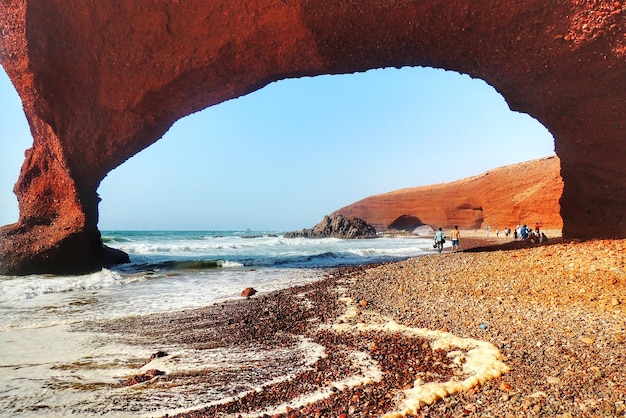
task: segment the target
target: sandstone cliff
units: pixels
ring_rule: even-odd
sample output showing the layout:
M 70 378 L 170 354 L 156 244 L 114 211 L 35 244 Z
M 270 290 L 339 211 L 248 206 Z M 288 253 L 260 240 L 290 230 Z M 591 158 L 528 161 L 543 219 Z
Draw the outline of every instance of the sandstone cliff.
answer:
M 33 138 L 15 188 L 21 215 L 17 224 L 0 228 L 0 273 L 91 271 L 125 259 L 103 247 L 98 229 L 98 186 L 107 173 L 160 138 L 177 119 L 207 107 L 246 94 L 280 79 L 325 74 L 344 74 L 385 67 L 426 66 L 454 70 L 486 81 L 501 93 L 511 108 L 532 115 L 552 132 L 564 182 L 561 209 L 564 237 L 626 237 L 626 171 L 624 142 L 626 138 L 626 7 L 622 1 L 571 0 L 449 0 L 359 1 L 337 0 L 252 0 L 241 2 L 226 0 L 130 0 L 85 2 L 77 0 L 7 0 L 0 2 L 0 61 L 20 95 Z
M 513 228 L 519 223 L 533 225 L 537 222 L 541 222 L 544 228 L 561 230 L 562 226 L 559 201 L 564 186 L 560 174 L 560 166 L 558 157 L 549 157 L 543 159 L 535 160 L 494 169 L 477 176 L 449 183 L 403 189 L 379 195 L 368 197 L 336 211 L 339 214 L 361 218 L 380 230 L 392 228 L 411 230 L 422 223 L 436 228 L 441 226 L 448 228 L 458 225 L 461 229 L 482 229 L 489 225 L 494 232 L 497 227 L 501 230 L 507 227 Z

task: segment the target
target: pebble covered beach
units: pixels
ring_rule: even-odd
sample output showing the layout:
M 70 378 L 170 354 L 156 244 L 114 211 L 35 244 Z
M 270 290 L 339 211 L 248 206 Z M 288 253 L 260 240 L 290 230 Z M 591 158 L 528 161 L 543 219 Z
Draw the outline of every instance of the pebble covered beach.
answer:
M 354 280 L 352 288 L 356 298 L 367 298 L 369 307 L 408 325 L 437 329 L 490 342 L 499 348 L 511 371 L 480 386 L 444 399 L 421 409 L 422 416 L 506 416 L 609 417 L 626 416 L 626 240 L 602 240 L 585 242 L 563 242 L 535 247 L 500 250 L 498 246 L 484 248 L 479 252 L 466 252 L 414 259 L 366 271 Z
M 253 346 L 290 346 L 306 340 L 314 347 L 324 347 L 317 359 L 299 368 L 296 376 L 252 390 L 233 389 L 233 398 L 177 415 L 181 417 L 364 417 L 393 416 L 453 417 L 466 416 L 499 417 L 539 416 L 576 417 L 626 416 L 626 240 L 598 240 L 582 242 L 551 240 L 548 244 L 532 247 L 515 242 L 486 239 L 462 239 L 463 252 L 431 255 L 394 263 L 339 270 L 312 284 L 201 309 L 111 324 L 109 331 L 128 332 L 141 328 L 143 340 L 204 349 Z M 469 363 L 469 352 L 456 358 L 456 347 L 437 347 L 430 338 L 366 325 L 381 322 L 381 318 L 393 322 L 399 330 L 426 330 L 494 348 L 497 371 L 487 370 L 488 378 L 478 378 L 469 388 L 438 390 L 426 401 L 417 401 L 408 409 L 406 395 L 414 388 L 464 379 L 458 373 L 462 364 Z M 231 382 L 236 376 L 219 375 L 207 370 L 192 375 L 175 372 L 160 376 L 145 384 L 177 386 L 203 380 Z M 277 359 L 277 364 L 260 364 L 241 387 L 251 387 L 274 367 L 284 366 L 288 360 Z M 343 326 L 355 327 L 359 332 L 337 331 Z M 347 316 L 346 303 L 351 303 L 351 313 Z M 247 372 L 240 370 L 235 379 Z

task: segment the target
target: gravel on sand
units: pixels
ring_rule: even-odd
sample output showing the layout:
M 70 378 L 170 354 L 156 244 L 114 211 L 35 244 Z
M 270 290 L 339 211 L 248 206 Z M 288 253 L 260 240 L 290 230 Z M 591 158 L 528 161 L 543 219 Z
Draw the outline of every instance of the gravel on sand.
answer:
M 562 417 L 597 416 L 626 416 L 626 240 L 601 240 L 585 242 L 564 242 L 536 247 L 497 252 L 497 247 L 483 248 L 481 252 L 465 252 L 417 258 L 368 270 L 354 279 L 350 287 L 354 298 L 368 300 L 368 307 L 407 325 L 446 330 L 456 335 L 488 341 L 499 348 L 510 371 L 502 376 L 470 390 L 444 399 L 421 409 L 422 416 L 558 416 Z
M 626 417 L 626 240 L 597 240 L 583 242 L 552 240 L 546 245 L 529 247 L 515 242 L 495 246 L 496 240 L 463 241 L 464 252 L 429 255 L 389 264 L 342 269 L 313 284 L 198 311 L 190 311 L 126 326 L 130 329 L 142 328 L 147 339 L 157 338 L 168 344 L 187 344 L 198 349 L 240 345 L 247 341 L 266 346 L 289 345 L 305 337 L 314 347 L 323 347 L 325 352 L 289 381 L 280 381 L 226 402 L 178 415 L 182 417 L 258 416 L 277 417 L 374 417 L 400 410 L 399 416 L 450 417 L 470 416 L 493 417 L 543 416 L 568 417 Z M 421 385 L 457 379 L 459 369 L 470 357 L 455 357 L 456 343 L 449 347 L 436 347 L 430 337 L 416 337 L 402 331 L 392 332 L 362 324 L 381 323 L 381 318 L 395 322 L 399 329 L 421 329 L 487 343 L 497 349 L 497 360 L 507 366 L 473 387 L 441 394 L 434 402 L 420 402 L 413 412 L 401 408 L 407 390 Z M 160 380 L 221 378 L 200 372 L 192 376 L 158 376 Z M 359 332 L 338 332 L 342 325 L 361 327 Z M 350 375 L 362 375 L 362 381 L 348 383 Z M 351 315 L 346 315 L 347 300 L 351 300 Z

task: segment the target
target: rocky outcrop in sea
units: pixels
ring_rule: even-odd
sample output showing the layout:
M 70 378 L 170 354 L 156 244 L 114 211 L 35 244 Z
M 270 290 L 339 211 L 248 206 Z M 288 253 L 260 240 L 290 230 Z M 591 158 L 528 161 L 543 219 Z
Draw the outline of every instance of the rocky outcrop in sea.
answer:
M 301 237 L 308 238 L 326 238 L 330 237 L 347 239 L 377 238 L 377 233 L 375 228 L 360 218 L 352 217 L 348 217 L 338 214 L 332 214 L 324 217 L 322 221 L 312 228 L 308 229 L 303 229 L 300 231 L 288 232 L 283 235 L 284 238 L 297 238 Z

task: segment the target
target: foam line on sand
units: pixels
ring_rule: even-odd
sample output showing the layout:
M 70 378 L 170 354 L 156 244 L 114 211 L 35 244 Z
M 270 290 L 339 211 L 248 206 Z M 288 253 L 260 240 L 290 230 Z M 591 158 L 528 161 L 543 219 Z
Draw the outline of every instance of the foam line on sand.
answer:
M 448 356 L 458 368 L 453 379 L 445 382 L 431 382 L 425 383 L 420 379 L 416 380 L 413 387 L 402 391 L 403 397 L 398 406 L 398 410 L 385 414 L 384 418 L 395 418 L 413 415 L 424 405 L 432 403 L 449 395 L 470 389 L 489 380 L 500 376 L 511 369 L 502 361 L 503 356 L 497 348 L 491 343 L 470 338 L 462 338 L 447 332 L 422 328 L 409 327 L 399 324 L 393 320 L 369 311 L 364 315 L 364 310 L 351 299 L 343 296 L 340 300 L 346 304 L 346 311 L 331 327 L 334 331 L 343 332 L 357 332 L 380 331 L 392 333 L 400 333 L 409 337 L 422 338 L 430 341 L 431 349 L 451 350 Z M 358 320 L 367 317 L 367 324 Z

